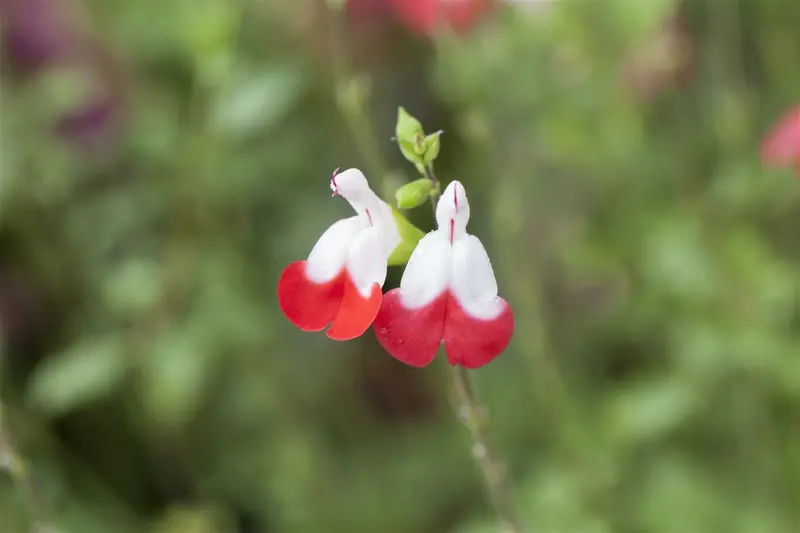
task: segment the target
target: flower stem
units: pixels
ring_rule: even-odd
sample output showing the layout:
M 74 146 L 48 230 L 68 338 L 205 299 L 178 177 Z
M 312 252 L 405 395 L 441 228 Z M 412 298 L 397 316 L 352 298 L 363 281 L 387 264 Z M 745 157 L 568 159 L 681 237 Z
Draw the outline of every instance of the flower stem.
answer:
M 456 414 L 469 430 L 473 441 L 472 454 L 479 465 L 484 477 L 491 500 L 500 523 L 500 531 L 506 533 L 521 533 L 522 531 L 515 508 L 509 495 L 508 485 L 502 464 L 497 460 L 497 456 L 489 442 L 487 435 L 487 417 L 486 410 L 479 402 L 473 388 L 470 372 L 462 366 L 450 366 L 453 378 L 453 384 L 457 399 L 458 405 Z M 425 168 L 425 175 L 433 184 L 435 193 L 430 196 L 435 218 L 437 204 L 440 192 L 440 183 L 432 167 L 428 164 Z
M 487 438 L 487 421 L 486 410 L 480 405 L 474 392 L 470 374 L 463 366 L 452 366 L 453 382 L 458 402 L 456 413 L 471 432 L 473 443 L 472 453 L 479 465 L 485 479 L 491 500 L 500 522 L 500 532 L 505 533 L 523 533 L 509 493 L 502 463 L 497 457 Z M 339 108 L 351 133 L 358 151 L 371 170 L 385 177 L 389 170 L 375 136 L 365 109 L 366 93 L 356 90 L 347 98 L 342 98 L 341 92 L 338 99 Z M 342 49 L 344 40 L 340 13 L 333 11 L 333 38 L 331 44 L 333 73 L 339 88 L 356 79 Z M 440 192 L 440 183 L 431 164 L 424 167 L 424 174 L 432 183 L 435 191 L 430 197 L 435 220 L 437 203 Z
M 480 466 L 487 485 L 488 492 L 500 522 L 500 531 L 510 533 L 521 533 L 522 531 L 514 506 L 510 498 L 503 466 L 498 460 L 488 440 L 486 432 L 487 420 L 485 409 L 478 403 L 472 385 L 469 371 L 461 366 L 452 366 L 452 370 L 454 381 L 454 386 L 459 402 L 458 415 L 471 432 L 473 443 L 472 454 Z

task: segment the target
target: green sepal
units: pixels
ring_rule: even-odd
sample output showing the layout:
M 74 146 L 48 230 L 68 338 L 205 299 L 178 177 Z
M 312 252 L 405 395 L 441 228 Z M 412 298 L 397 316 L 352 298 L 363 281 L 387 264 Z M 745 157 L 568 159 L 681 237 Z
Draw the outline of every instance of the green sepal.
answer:
M 424 143 L 425 148 L 423 158 L 423 160 L 426 165 L 430 165 L 437 157 L 439 153 L 441 144 L 440 137 L 444 130 L 439 130 L 439 131 L 426 136 Z
M 419 134 L 424 134 L 422 126 L 420 122 L 406 111 L 403 107 L 399 107 L 398 110 L 397 121 L 395 131 L 395 135 L 398 142 L 407 142 L 412 145 L 413 145 L 415 137 Z
M 428 178 L 421 178 L 406 184 L 398 189 L 395 193 L 396 204 L 399 209 L 412 209 L 421 205 L 427 202 L 434 187 L 433 183 Z
M 394 206 L 390 205 L 401 239 L 401 241 L 389 257 L 388 262 L 388 266 L 397 266 L 406 264 L 411 256 L 419 241 L 425 234 L 418 228 L 408 221 L 399 209 Z

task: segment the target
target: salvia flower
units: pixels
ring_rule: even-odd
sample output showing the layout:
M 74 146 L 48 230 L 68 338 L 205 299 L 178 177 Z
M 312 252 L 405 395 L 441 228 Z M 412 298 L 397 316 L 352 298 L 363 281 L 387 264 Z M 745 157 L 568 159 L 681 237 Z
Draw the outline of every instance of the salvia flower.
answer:
M 785 115 L 767 134 L 764 138 L 761 145 L 761 157 L 765 164 L 772 166 L 794 166 L 800 171 L 800 107 L 796 107 Z
M 445 347 L 449 364 L 477 368 L 488 363 L 505 350 L 513 333 L 514 321 L 512 310 L 506 301 L 498 296 L 498 287 L 488 254 L 479 239 L 466 231 L 471 209 L 461 182 L 453 181 L 447 187 L 439 199 L 436 211 L 438 229 L 431 232 L 421 239 L 408 262 L 399 287 L 386 293 L 380 310 L 373 324 L 378 341 L 395 358 L 411 366 L 424 367 L 434 359 L 441 344 Z
M 390 207 L 372 191 L 363 173 L 357 169 L 350 169 L 331 176 L 333 196 L 342 196 L 353 208 L 358 215 L 337 221 L 324 232 L 311 251 L 307 260 L 293 262 L 283 271 L 278 284 L 278 299 L 281 310 L 294 325 L 305 331 L 320 331 L 330 324 L 326 333 L 329 338 L 342 341 L 358 337 L 369 328 L 380 308 L 382 299 L 382 287 L 386 279 L 388 258 L 401 241 L 400 235 Z

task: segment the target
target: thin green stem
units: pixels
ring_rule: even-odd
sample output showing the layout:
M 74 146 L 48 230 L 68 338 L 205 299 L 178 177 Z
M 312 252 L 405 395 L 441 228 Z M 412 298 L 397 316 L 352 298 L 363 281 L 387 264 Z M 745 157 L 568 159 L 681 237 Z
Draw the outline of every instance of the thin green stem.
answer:
M 482 471 L 493 506 L 500 522 L 500 530 L 509 533 L 521 533 L 522 530 L 515 507 L 509 494 L 508 484 L 504 469 L 488 439 L 488 419 L 485 408 L 480 404 L 475 393 L 470 372 L 462 366 L 450 366 L 453 380 L 453 385 L 457 398 L 457 415 L 470 431 L 473 441 L 472 454 Z M 425 175 L 433 184 L 435 193 L 430 196 L 435 217 L 440 188 L 440 183 L 431 165 L 425 167 Z
M 473 443 L 472 452 L 485 479 L 490 498 L 500 523 L 500 531 L 504 533 L 521 533 L 522 529 L 509 493 L 503 466 L 488 440 L 486 410 L 479 402 L 474 391 L 469 371 L 462 366 L 451 366 L 453 385 L 458 403 L 456 413 L 470 431 Z M 365 109 L 366 91 L 362 90 L 352 72 L 342 49 L 342 32 L 338 32 L 340 20 L 334 15 L 334 37 L 331 44 L 333 52 L 333 65 L 337 86 L 337 99 L 340 110 L 350 130 L 358 151 L 371 171 L 383 176 L 388 175 L 388 167 L 382 155 Z M 434 219 L 440 190 L 440 183 L 431 165 L 424 167 L 424 174 L 433 183 L 435 193 L 430 196 Z

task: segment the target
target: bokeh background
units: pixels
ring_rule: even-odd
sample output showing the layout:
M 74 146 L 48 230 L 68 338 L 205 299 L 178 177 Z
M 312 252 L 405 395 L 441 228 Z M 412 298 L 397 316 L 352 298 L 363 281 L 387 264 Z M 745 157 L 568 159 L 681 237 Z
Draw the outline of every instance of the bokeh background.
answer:
M 463 15 L 428 33 L 397 0 L 314 1 L 310 0 L 2 0 L 2 90 L 0 210 L 0 314 L 4 351 L 0 461 L 0 532 L 117 533 L 489 533 L 497 526 L 470 449 L 469 434 L 453 415 L 444 358 L 423 370 L 407 368 L 380 350 L 371 332 L 348 344 L 298 331 L 279 313 L 276 280 L 289 261 L 304 258 L 322 231 L 350 208 L 330 195 L 328 180 L 333 168 L 361 167 L 387 199 L 401 183 L 420 177 L 391 141 L 398 105 L 420 118 L 427 131 L 445 130 L 436 170 L 442 181 L 462 180 L 472 203 L 471 229 L 490 251 L 500 288 L 516 312 L 517 331 L 506 354 L 472 375 L 489 415 L 489 436 L 505 462 L 512 494 L 528 533 L 788 533 L 800 530 L 800 311 L 798 307 L 800 199 L 792 172 L 763 169 L 758 146 L 765 131 L 800 98 L 800 3 L 783 0 L 582 0 L 497 2 L 465 24 Z M 432 228 L 429 208 L 407 214 L 421 229 Z M 403 268 L 391 268 L 387 288 L 397 285 Z M 407 9 L 431 2 L 406 0 Z

